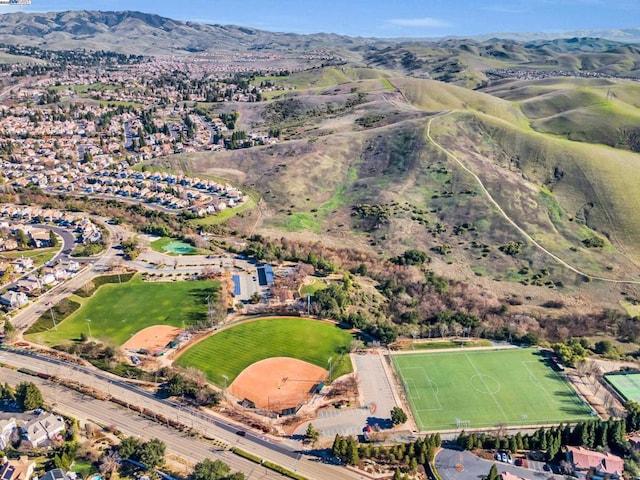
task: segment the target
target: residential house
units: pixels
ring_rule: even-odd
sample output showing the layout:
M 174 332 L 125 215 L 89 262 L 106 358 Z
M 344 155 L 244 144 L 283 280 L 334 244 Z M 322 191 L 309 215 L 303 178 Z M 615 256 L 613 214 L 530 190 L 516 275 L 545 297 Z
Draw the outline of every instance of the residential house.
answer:
M 570 462 L 574 470 L 574 474 L 580 478 L 605 478 L 616 479 L 621 478 L 624 467 L 624 460 L 618 456 L 608 453 L 603 453 L 594 451 L 580 447 L 575 447 L 569 446 L 566 453 L 568 462 Z
M 28 302 L 28 298 L 24 292 L 9 291 L 4 294 L 0 296 L 0 304 L 8 307 L 13 310 L 21 307 Z
M 16 281 L 15 283 L 17 291 L 29 294 L 40 289 L 42 286 L 40 280 L 33 275 L 31 275 L 26 278 L 22 278 Z
M 70 477 L 61 470 L 62 469 L 56 468 L 46 472 L 39 480 L 70 480 Z
M 47 412 L 44 412 L 20 428 L 24 439 L 33 447 L 37 447 L 42 445 L 48 441 L 53 439 L 59 434 L 65 430 L 65 424 L 63 418 Z
M 20 258 L 13 261 L 12 264 L 16 273 L 23 273 L 33 269 L 34 267 L 33 261 L 31 258 L 27 258 L 22 255 Z
M 28 231 L 28 235 L 36 247 L 37 248 L 41 248 L 50 246 L 50 237 L 49 230 L 40 228 L 30 228 Z
M 0 450 L 5 450 L 9 443 L 11 434 L 12 434 L 16 427 L 15 418 L 11 418 L 7 420 L 0 420 Z
M 31 480 L 35 466 L 35 461 L 30 461 L 27 456 L 22 456 L 17 460 L 8 460 L 0 466 L 0 480 Z
M 636 432 L 636 434 L 632 436 L 628 439 L 633 449 L 640 449 L 640 434 L 637 434 Z

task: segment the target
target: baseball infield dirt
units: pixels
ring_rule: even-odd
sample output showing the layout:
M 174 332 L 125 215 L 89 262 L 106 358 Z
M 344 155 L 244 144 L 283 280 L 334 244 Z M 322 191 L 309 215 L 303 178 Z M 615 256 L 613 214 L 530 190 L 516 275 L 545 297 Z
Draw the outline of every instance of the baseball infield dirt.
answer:
M 230 386 L 228 391 L 238 398 L 250 400 L 259 408 L 278 412 L 290 408 L 294 408 L 307 399 L 310 395 L 311 390 L 328 377 L 328 371 L 322 368 L 301 360 L 285 357 L 276 357 L 259 361 L 251 365 L 242 371 Z

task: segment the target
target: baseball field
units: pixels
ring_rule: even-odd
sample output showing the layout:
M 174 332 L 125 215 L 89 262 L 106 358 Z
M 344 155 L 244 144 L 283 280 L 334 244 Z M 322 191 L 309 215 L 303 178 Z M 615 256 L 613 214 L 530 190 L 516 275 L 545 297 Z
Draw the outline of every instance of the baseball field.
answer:
M 224 330 L 196 344 L 184 352 L 174 364 L 183 367 L 194 367 L 204 372 L 210 381 L 220 386 L 230 385 L 244 369 L 259 361 L 276 357 L 288 357 L 298 359 L 328 370 L 331 358 L 332 378 L 351 372 L 352 368 L 348 352 L 353 337 L 351 333 L 329 323 L 295 317 L 287 318 L 278 317 L 258 320 L 240 324 Z
M 28 335 L 29 340 L 49 345 L 54 345 L 80 338 L 81 334 L 119 346 L 123 344 L 139 331 L 155 325 L 165 325 L 182 328 L 206 319 L 207 311 L 207 296 L 214 302 L 219 288 L 219 283 L 210 281 L 152 282 L 143 282 L 140 276 L 135 276 L 127 283 L 101 285 L 90 298 L 71 297 L 82 304 L 77 311 L 48 331 Z

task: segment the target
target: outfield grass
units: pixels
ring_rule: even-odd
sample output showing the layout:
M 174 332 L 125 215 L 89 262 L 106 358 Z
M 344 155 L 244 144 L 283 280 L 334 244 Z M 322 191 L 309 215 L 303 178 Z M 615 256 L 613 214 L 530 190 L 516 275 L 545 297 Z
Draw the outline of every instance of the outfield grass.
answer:
M 198 343 L 184 352 L 174 364 L 185 368 L 194 367 L 204 372 L 210 381 L 223 387 L 224 383 L 223 375 L 227 377 L 229 385 L 246 367 L 260 360 L 275 357 L 290 357 L 299 359 L 327 369 L 329 357 L 333 358 L 333 369 L 332 378 L 351 372 L 352 367 L 348 351 L 353 335 L 329 323 L 297 318 L 272 318 L 244 323 L 222 331 Z
M 418 426 L 422 430 L 443 430 L 461 428 L 480 428 L 501 425 L 532 425 L 557 423 L 591 418 L 591 410 L 564 379 L 550 367 L 536 349 L 509 349 L 503 350 L 460 351 L 441 353 L 426 353 L 393 355 L 393 362 L 408 392 L 408 398 Z M 456 419 L 469 423 L 456 425 Z
M 72 297 L 82 303 L 82 307 L 59 324 L 56 331 L 51 330 L 26 336 L 29 340 L 50 345 L 56 345 L 69 340 L 78 339 L 82 333 L 88 336 L 89 330 L 87 319 L 91 320 L 90 325 L 92 337 L 118 346 L 123 344 L 135 333 L 147 327 L 155 325 L 167 325 L 179 327 L 205 320 L 207 311 L 206 297 L 211 294 L 214 299 L 220 285 L 216 282 L 206 281 L 161 282 L 144 282 L 137 276 L 130 281 L 122 284 L 108 284 L 101 286 L 88 300 L 76 296 Z

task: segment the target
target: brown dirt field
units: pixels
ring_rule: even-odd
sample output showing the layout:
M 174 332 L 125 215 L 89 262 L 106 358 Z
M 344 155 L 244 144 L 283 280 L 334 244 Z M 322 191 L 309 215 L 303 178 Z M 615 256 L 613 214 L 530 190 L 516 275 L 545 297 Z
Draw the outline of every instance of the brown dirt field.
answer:
M 304 361 L 286 357 L 276 357 L 259 361 L 251 365 L 242 371 L 230 386 L 228 391 L 240 399 L 249 399 L 259 408 L 276 411 L 294 407 L 307 398 L 308 394 L 312 387 L 327 378 L 328 371 Z
M 155 326 L 148 327 L 138 332 L 122 346 L 123 349 L 128 350 L 133 350 L 138 351 L 142 349 L 148 350 L 152 354 L 164 348 L 167 344 L 176 339 L 176 338 L 182 331 L 182 329 L 175 327 L 163 325 L 157 325 Z

